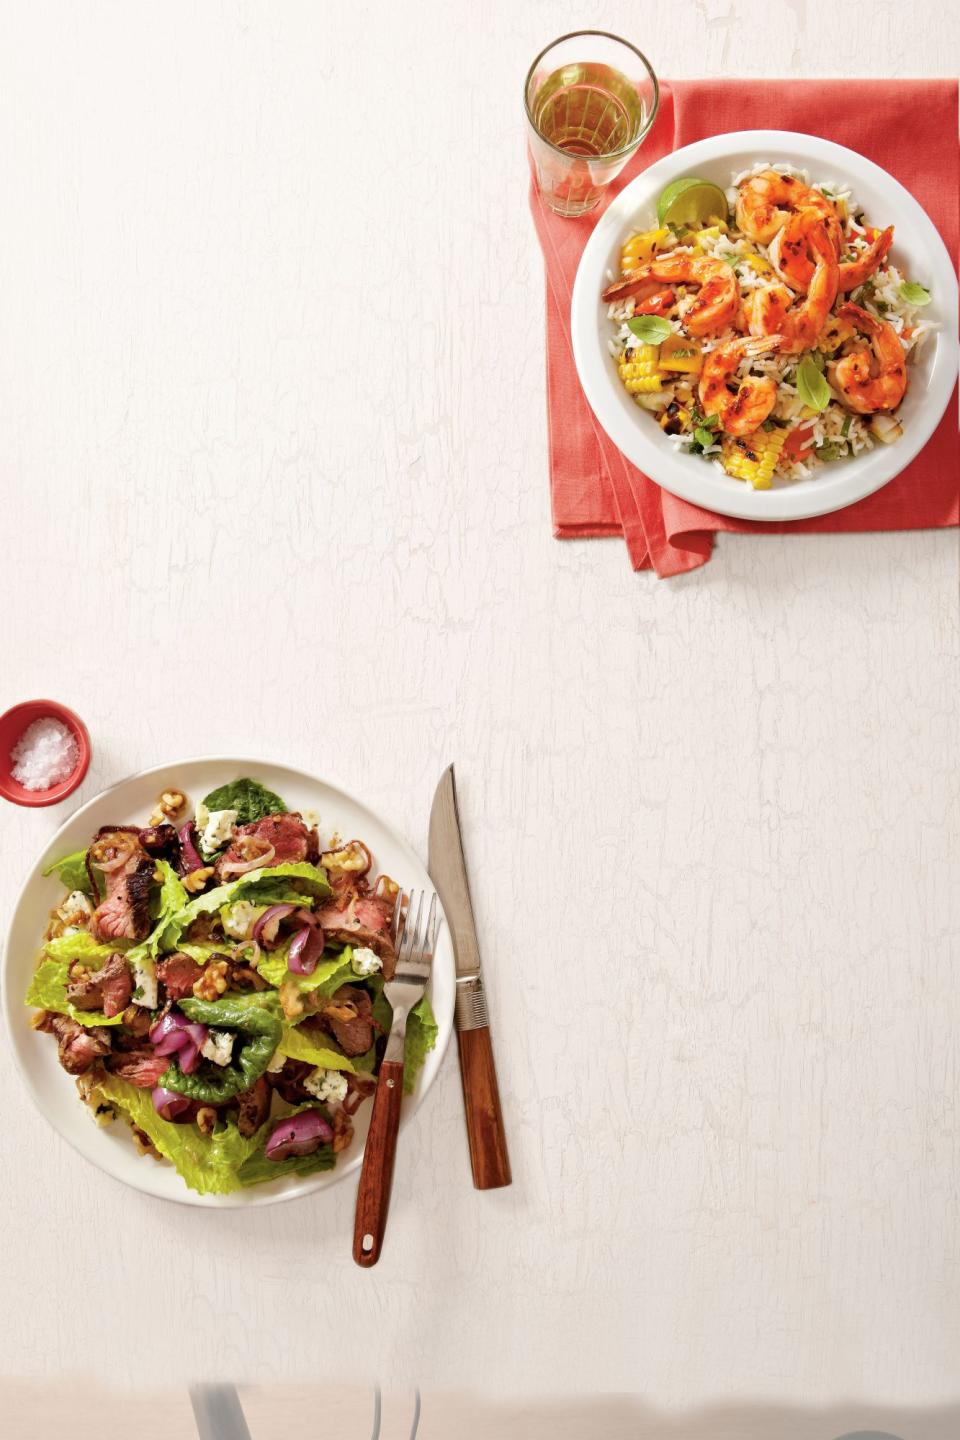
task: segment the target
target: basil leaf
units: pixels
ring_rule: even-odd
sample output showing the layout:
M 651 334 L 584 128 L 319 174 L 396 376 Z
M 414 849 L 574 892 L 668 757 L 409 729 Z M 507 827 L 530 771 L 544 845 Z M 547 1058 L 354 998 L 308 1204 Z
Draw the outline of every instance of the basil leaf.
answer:
M 840 458 L 841 452 L 833 443 L 828 441 L 823 443 L 815 448 L 815 453 L 818 458 L 824 461 L 833 461 Z
M 695 439 L 699 445 L 705 449 L 709 447 L 715 443 L 715 439 L 710 430 L 701 426 L 696 428 L 694 432 Z
M 804 356 L 797 368 L 796 377 L 796 385 L 799 398 L 809 408 L 818 412 L 825 410 L 830 402 L 831 394 L 828 384 L 810 356 Z
M 930 303 L 931 297 L 930 293 L 925 287 L 913 282 L 903 282 L 899 288 L 899 294 L 902 299 L 912 306 L 922 307 Z
M 705 429 L 712 430 L 718 427 L 719 421 L 719 414 L 712 414 L 702 419 L 702 424 Z
M 663 342 L 672 332 L 672 327 L 670 323 L 661 317 L 651 316 L 638 316 L 628 320 L 627 325 L 632 334 L 636 336 L 642 343 L 654 345 Z

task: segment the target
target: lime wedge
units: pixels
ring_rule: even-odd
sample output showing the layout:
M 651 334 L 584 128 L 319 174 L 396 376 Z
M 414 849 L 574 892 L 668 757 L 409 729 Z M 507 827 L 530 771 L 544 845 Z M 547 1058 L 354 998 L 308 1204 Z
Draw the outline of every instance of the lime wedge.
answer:
M 711 220 L 727 221 L 728 207 L 724 191 L 711 182 L 695 177 L 685 177 L 672 182 L 660 195 L 657 207 L 658 222 L 662 225 L 666 223 L 674 225 L 702 225 Z

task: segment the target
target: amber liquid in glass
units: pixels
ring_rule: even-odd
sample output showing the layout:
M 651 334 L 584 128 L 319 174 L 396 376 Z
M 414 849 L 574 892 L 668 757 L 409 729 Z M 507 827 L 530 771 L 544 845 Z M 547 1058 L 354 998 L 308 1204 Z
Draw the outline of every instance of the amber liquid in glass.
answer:
M 643 130 L 644 106 L 635 86 L 617 69 L 602 64 L 586 63 L 565 66 L 553 72 L 538 89 L 532 109 L 537 130 L 553 145 L 571 155 L 595 158 L 611 155 L 632 143 Z

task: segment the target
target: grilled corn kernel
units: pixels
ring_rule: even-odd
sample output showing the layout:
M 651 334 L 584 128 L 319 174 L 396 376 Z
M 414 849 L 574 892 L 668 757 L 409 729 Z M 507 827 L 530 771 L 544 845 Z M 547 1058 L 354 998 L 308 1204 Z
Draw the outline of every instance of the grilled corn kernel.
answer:
M 618 365 L 619 375 L 626 389 L 632 394 L 653 392 L 662 389 L 662 382 L 657 370 L 658 356 L 658 347 L 649 345 L 643 345 L 633 349 L 629 349 Z
M 651 260 L 659 247 L 670 233 L 665 229 L 658 229 L 637 234 L 631 237 L 621 249 L 621 269 L 625 273 Z
M 771 487 L 772 477 L 788 434 L 783 428 L 769 431 L 760 430 L 746 437 L 727 437 L 722 444 L 722 462 L 724 470 L 734 478 L 750 483 L 754 489 L 766 489 Z
M 816 348 L 825 354 L 832 355 L 836 353 L 845 342 L 853 338 L 855 333 L 852 326 L 839 316 L 830 315 L 817 338 Z
M 666 434 L 680 434 L 690 428 L 691 420 L 691 414 L 689 410 L 679 405 L 674 401 L 663 411 L 659 419 L 659 424 Z

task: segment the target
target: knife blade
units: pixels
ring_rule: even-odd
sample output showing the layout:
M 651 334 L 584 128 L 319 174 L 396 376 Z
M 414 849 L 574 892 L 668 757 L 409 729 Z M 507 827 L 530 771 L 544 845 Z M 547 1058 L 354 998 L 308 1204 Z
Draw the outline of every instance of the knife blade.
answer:
M 473 1181 L 477 1189 L 500 1188 L 512 1182 L 481 969 L 481 960 L 463 850 L 453 764 L 443 773 L 435 794 L 430 815 L 428 870 L 440 896 L 453 943 L 456 969 L 455 1025 L 457 1036 Z

